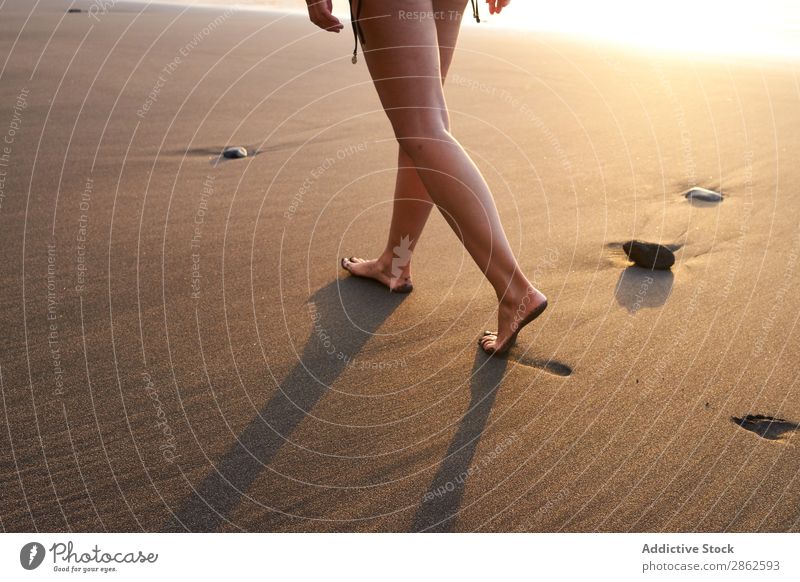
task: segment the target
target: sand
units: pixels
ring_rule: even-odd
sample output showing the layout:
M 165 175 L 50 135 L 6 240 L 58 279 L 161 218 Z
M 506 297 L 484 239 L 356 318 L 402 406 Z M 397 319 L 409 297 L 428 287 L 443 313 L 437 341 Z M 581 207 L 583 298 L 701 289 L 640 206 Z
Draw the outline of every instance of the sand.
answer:
M 385 243 L 397 147 L 362 62 L 350 64 L 351 35 L 318 33 L 303 17 L 116 3 L 103 12 L 66 14 L 67 2 L 7 0 L 0 9 L 0 139 L 8 138 L 0 160 L 0 331 L 2 528 L 6 531 L 795 531 L 800 528 L 799 459 L 792 436 L 800 418 L 798 377 L 800 120 L 797 62 L 694 58 L 476 27 L 465 30 L 446 90 L 454 132 L 486 175 L 519 262 L 549 298 L 549 310 L 523 332 L 508 359 L 488 359 L 476 346 L 481 330 L 494 328 L 494 294 L 440 216 L 433 216 L 414 256 L 414 293 L 400 296 L 341 272 L 339 257 L 376 255 Z M 651 272 L 630 265 L 619 245 L 634 238 L 676 248 L 672 270 Z M 682 194 L 696 186 L 725 193 L 720 204 L 691 203 Z M 252 156 L 234 161 L 219 157 L 226 146 L 245 146 Z M 763 416 L 781 420 L 780 439 L 763 426 Z M 738 424 L 750 414 L 758 420 L 755 430 Z

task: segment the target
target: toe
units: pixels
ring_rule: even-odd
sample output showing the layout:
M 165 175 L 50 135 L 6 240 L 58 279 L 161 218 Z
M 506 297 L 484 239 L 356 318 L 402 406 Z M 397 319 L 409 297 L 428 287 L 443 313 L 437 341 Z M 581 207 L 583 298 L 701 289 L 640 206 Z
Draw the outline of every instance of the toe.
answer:
M 485 331 L 483 336 L 479 340 L 479 344 L 484 351 L 488 353 L 494 353 L 497 336 L 495 332 Z
M 354 267 L 363 263 L 368 262 L 363 259 L 356 257 L 346 257 L 341 259 L 341 266 L 346 270 L 352 274 L 360 274 L 353 270 L 353 266 Z

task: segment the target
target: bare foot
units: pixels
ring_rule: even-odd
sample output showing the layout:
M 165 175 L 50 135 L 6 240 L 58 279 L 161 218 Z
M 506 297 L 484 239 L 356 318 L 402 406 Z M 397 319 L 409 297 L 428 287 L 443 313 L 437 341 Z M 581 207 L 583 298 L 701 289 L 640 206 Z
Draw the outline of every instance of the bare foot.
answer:
M 392 272 L 392 265 L 382 262 L 381 259 L 367 260 L 359 258 L 352 257 L 341 259 L 341 266 L 353 275 L 361 277 L 370 278 L 378 281 L 388 287 L 391 292 L 402 293 L 409 293 L 414 289 L 411 281 L 409 266 L 404 266 L 396 276 Z
M 547 308 L 547 300 L 545 296 L 533 287 L 529 287 L 522 295 L 510 296 L 506 295 L 500 303 L 498 315 L 498 332 L 486 331 L 478 341 L 483 350 L 489 354 L 502 354 L 508 351 L 514 343 L 519 332 L 522 328 L 540 315 Z

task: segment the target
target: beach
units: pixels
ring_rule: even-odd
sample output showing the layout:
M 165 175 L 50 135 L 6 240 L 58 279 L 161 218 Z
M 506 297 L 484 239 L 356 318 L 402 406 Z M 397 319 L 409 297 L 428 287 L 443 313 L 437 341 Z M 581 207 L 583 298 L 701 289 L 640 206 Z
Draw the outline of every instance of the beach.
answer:
M 476 344 L 481 331 L 496 327 L 495 294 L 443 218 L 434 212 L 413 257 L 414 292 L 402 296 L 342 271 L 340 257 L 378 255 L 386 242 L 398 148 L 363 61 L 351 65 L 353 35 L 320 32 L 303 15 L 221 8 L 115 3 L 7 0 L 0 8 L 0 260 L 1 522 L 3 531 L 589 532 L 674 531 L 788 532 L 800 530 L 798 354 L 800 224 L 800 60 L 674 55 L 540 33 L 472 26 L 464 29 L 445 89 L 453 132 L 485 175 L 519 264 L 549 299 L 549 309 L 523 332 L 508 358 L 488 358 Z M 676 259 L 670 271 L 632 267 L 621 245 L 634 238 L 670 246 Z M 695 186 L 723 193 L 722 202 L 689 201 L 683 194 Z M 220 152 L 229 145 L 247 147 L 248 158 L 225 159 Z

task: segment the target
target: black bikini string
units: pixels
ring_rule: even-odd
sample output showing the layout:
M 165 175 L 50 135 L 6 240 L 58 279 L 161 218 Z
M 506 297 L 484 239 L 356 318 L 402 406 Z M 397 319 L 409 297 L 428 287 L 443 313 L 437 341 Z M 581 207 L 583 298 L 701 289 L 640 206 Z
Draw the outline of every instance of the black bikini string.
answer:
M 354 46 L 353 55 L 351 61 L 354 65 L 357 63 L 358 41 L 359 43 L 359 38 L 364 45 L 365 43 L 364 35 L 359 22 L 361 9 L 361 0 L 352 0 L 350 3 L 350 8 L 351 20 L 354 37 Z M 470 0 L 474 17 L 477 23 L 480 23 L 480 18 L 478 6 L 479 0 Z M 355 14 L 353 8 L 353 3 L 356 4 Z
M 351 20 L 354 37 L 354 46 L 353 55 L 351 61 L 355 65 L 357 62 L 357 56 L 359 37 L 361 42 L 365 44 L 364 35 L 359 22 L 361 7 L 361 0 L 352 0 L 350 3 L 350 8 Z M 354 1 L 356 4 L 356 10 L 354 16 L 353 7 Z
M 473 16 L 478 24 L 479 22 L 480 24 L 480 19 L 478 5 L 478 1 L 475 0 L 471 0 L 471 3 L 473 11 Z

